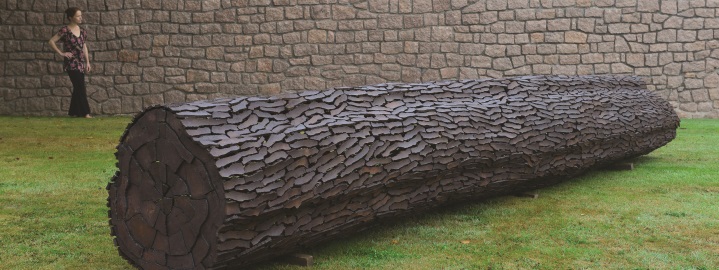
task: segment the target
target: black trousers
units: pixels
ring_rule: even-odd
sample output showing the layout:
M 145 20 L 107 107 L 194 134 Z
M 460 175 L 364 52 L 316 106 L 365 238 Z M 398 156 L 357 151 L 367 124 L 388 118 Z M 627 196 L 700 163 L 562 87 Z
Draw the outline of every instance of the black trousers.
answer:
M 72 116 L 83 117 L 90 114 L 90 110 L 87 98 L 86 90 L 85 85 L 85 74 L 77 70 L 67 70 L 68 74 L 72 83 L 73 87 L 72 95 L 68 115 Z

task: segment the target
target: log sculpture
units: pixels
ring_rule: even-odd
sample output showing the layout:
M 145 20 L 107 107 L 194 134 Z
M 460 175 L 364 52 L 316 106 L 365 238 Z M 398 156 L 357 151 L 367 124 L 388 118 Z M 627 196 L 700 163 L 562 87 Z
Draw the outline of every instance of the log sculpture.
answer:
M 414 84 L 386 84 L 305 92 L 278 97 L 243 97 L 151 107 L 136 116 L 121 139 L 117 153 L 119 171 L 108 186 L 112 233 L 121 255 L 134 265 L 145 269 L 238 268 L 343 234 L 364 230 L 375 220 L 394 217 L 462 200 L 472 200 L 547 186 L 597 166 L 648 153 L 674 139 L 679 120 L 669 103 L 649 91 L 639 78 L 602 76 L 560 77 L 531 76 L 515 78 L 451 81 Z

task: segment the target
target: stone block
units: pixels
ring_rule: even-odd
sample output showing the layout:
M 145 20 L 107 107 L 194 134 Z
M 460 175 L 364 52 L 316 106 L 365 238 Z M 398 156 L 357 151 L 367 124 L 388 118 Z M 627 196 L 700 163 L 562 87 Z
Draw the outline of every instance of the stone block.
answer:
M 556 54 L 557 52 L 557 45 L 555 44 L 539 44 L 537 47 L 537 53 L 540 54 Z
M 446 11 L 451 9 L 451 5 L 450 1 L 432 1 L 433 9 L 434 12 L 438 13 Z
M 581 56 L 583 65 L 584 64 L 591 64 L 602 63 L 603 61 L 603 54 L 597 53 L 589 53 Z
M 543 64 L 534 64 L 536 65 L 532 65 L 532 73 L 538 75 L 548 75 L 552 73 L 552 70 L 551 65 Z
M 145 9 L 149 10 L 152 9 L 161 9 L 162 7 L 162 1 L 144 0 L 142 0 L 141 3 L 142 8 Z
M 570 19 L 555 19 L 551 20 L 548 20 L 547 25 L 547 30 L 552 31 L 565 31 L 570 30 L 571 24 L 571 23 Z
M 628 65 L 635 67 L 640 67 L 644 66 L 644 58 L 645 58 L 644 54 L 640 54 L 632 53 L 626 55 L 626 61 Z
M 41 87 L 41 80 L 40 78 L 30 77 L 20 77 L 16 79 L 15 87 L 17 88 L 24 89 L 37 89 Z
M 194 89 L 196 93 L 215 93 L 219 91 L 219 87 L 217 84 L 209 83 L 198 83 L 194 85 Z
M 142 98 L 137 96 L 122 96 L 121 99 L 121 112 L 125 114 L 134 114 L 138 113 L 143 109 Z
M 285 8 L 285 18 L 290 20 L 303 19 L 304 17 L 304 10 L 302 6 L 290 6 Z
M 256 63 L 256 71 L 261 72 L 272 72 L 272 60 L 270 59 L 258 59 Z
M 503 71 L 505 70 L 509 70 L 513 68 L 512 62 L 507 58 L 497 58 L 492 60 L 492 69 Z
M 459 69 L 454 67 L 452 68 L 442 68 L 440 71 L 440 75 L 442 79 L 458 79 L 459 75 Z
M 331 17 L 331 7 L 328 5 L 315 5 L 310 8 L 310 16 L 311 18 L 316 20 L 323 19 L 330 19 Z
M 614 63 L 611 65 L 612 71 L 610 72 L 618 74 L 621 73 L 631 73 L 635 70 L 633 68 L 623 63 Z
M 120 23 L 120 20 L 118 11 L 110 11 L 106 12 L 101 12 L 100 15 L 101 19 L 101 23 L 104 25 L 116 25 Z
M 705 62 L 695 61 L 691 61 L 693 62 L 684 62 L 681 64 L 682 68 L 682 72 L 700 72 L 705 71 Z
M 691 91 L 692 100 L 695 102 L 699 103 L 706 102 L 710 102 L 708 91 L 705 89 L 697 89 L 695 90 L 691 90 L 690 93 Z
M 121 103 L 120 99 L 114 98 L 116 99 L 110 99 L 106 101 L 101 104 L 101 113 L 109 115 L 118 114 L 122 113 L 121 104 Z
M 160 67 L 152 67 L 150 68 L 144 68 L 143 70 L 142 77 L 143 75 L 143 80 L 147 82 L 162 82 L 164 79 L 164 68 Z
M 692 78 L 686 78 L 684 81 L 684 85 L 686 89 L 697 89 L 702 88 L 704 87 L 702 79 Z
M 215 22 L 225 22 L 229 23 L 238 21 L 237 20 L 236 11 L 235 9 L 227 9 L 223 10 L 217 11 L 214 14 Z
M 402 42 L 383 42 L 385 43 L 381 43 L 381 53 L 388 54 L 397 54 L 403 52 L 403 47 L 404 47 Z
M 683 103 L 679 105 L 679 109 L 682 111 L 687 112 L 697 112 L 697 104 L 695 103 Z M 681 115 L 680 116 L 681 118 Z
M 196 60 L 192 60 L 192 68 L 197 69 L 212 71 L 216 71 L 217 69 L 217 62 L 213 60 L 199 59 L 194 59 Z
M 139 67 L 135 64 L 126 63 L 124 64 L 123 64 L 121 72 L 122 72 L 122 75 L 129 76 L 137 76 L 141 75 L 141 71 Z
M 422 27 L 424 24 L 423 17 L 420 15 L 406 15 L 404 16 L 403 17 L 403 23 L 405 28 L 415 28 Z M 474 14 L 474 15 L 478 17 L 478 15 Z
M 597 48 L 596 52 L 608 53 L 613 52 L 615 49 L 615 43 L 613 42 L 601 42 L 596 44 Z
M 404 82 L 419 82 L 422 76 L 422 71 L 418 68 L 408 67 L 404 67 L 406 68 L 402 68 L 401 74 L 403 83 Z
M 100 26 L 96 28 L 96 34 L 97 40 L 104 41 L 116 39 L 118 36 L 115 30 L 116 30 L 114 26 Z
M 221 8 L 221 4 L 220 0 L 203 0 L 201 5 L 202 9 L 202 11 L 208 11 L 217 10 Z M 163 3 L 166 2 L 168 1 L 163 1 Z
M 459 47 L 459 53 L 463 55 L 478 55 L 482 53 L 483 53 L 484 49 L 485 46 L 481 44 L 467 43 L 461 43 Z
M 568 43 L 586 43 L 587 41 L 587 34 L 581 32 L 575 31 L 569 31 L 564 33 L 564 41 Z
M 433 81 L 440 80 L 441 78 L 439 72 L 439 71 L 431 69 L 424 71 L 421 76 L 421 81 Z
M 187 73 L 187 82 L 190 83 L 205 82 L 209 82 L 210 80 L 210 76 L 209 72 L 205 71 L 193 70 L 188 70 Z
M 468 0 L 451 0 L 451 7 L 454 9 L 459 9 L 463 8 L 468 5 Z
M 559 58 L 559 63 L 563 65 L 576 65 L 581 63 L 581 59 L 580 55 L 572 54 L 568 55 L 560 55 Z
M 339 55 L 344 54 L 346 53 L 345 46 L 344 44 L 321 44 L 317 46 L 320 54 L 325 55 Z
M 164 103 L 162 94 L 149 94 L 151 95 L 146 95 L 142 96 L 142 99 L 143 107 L 149 107 L 155 105 L 162 104 Z
M 290 66 L 290 65 L 287 61 L 275 59 L 274 61 L 273 59 L 273 67 L 272 72 L 279 73 L 286 71 Z
M 453 28 L 448 26 L 434 26 L 436 27 L 432 27 L 431 40 L 434 41 L 438 41 L 442 42 L 451 41 L 454 33 Z
M 308 31 L 308 42 L 311 43 L 326 43 L 327 41 L 327 31 L 321 30 L 313 30 L 315 29 Z
M 577 66 L 571 65 L 556 65 L 552 67 L 552 74 L 557 75 L 577 75 L 578 69 L 577 71 Z
M 519 45 L 508 45 L 506 50 L 506 54 L 509 56 L 518 56 L 522 54 L 521 46 Z
M 447 66 L 447 62 L 444 54 L 434 53 L 430 55 L 430 67 L 433 68 L 443 68 Z
M 521 9 L 525 9 L 530 7 L 530 4 L 528 0 L 509 0 L 505 2 L 508 2 L 508 10 L 514 10 Z
M 398 39 L 398 31 L 390 30 L 388 30 L 383 32 L 383 40 L 387 42 L 388 41 L 397 41 Z
M 343 20 L 354 19 L 356 16 L 356 10 L 354 7 L 342 5 L 332 5 L 332 19 L 335 20 Z M 399 20 L 401 21 L 401 17 L 399 16 L 392 16 Z
M 515 44 L 525 44 L 530 43 L 530 41 L 529 34 L 525 33 L 521 34 L 515 35 L 514 34 Z
M 544 57 L 544 64 L 557 65 L 559 64 L 559 56 L 557 55 L 547 55 L 545 56 Z
M 379 15 L 378 20 L 377 27 L 381 29 L 402 29 L 403 27 L 402 23 L 403 21 L 401 16 L 393 15 Z
M 404 42 L 404 52 L 407 53 L 418 53 L 419 51 L 419 47 L 418 42 L 408 41 L 406 42 Z
M 663 24 L 663 28 L 668 29 L 677 29 L 682 28 L 683 20 L 685 20 L 681 17 L 677 16 L 671 16 L 666 20 L 665 20 Z
M 524 33 L 525 31 L 525 22 L 509 21 L 505 23 L 505 32 L 509 34 L 515 34 Z
M 701 51 L 706 49 L 706 42 L 701 41 L 697 41 L 695 42 L 687 43 L 683 43 L 683 47 L 684 51 L 691 52 L 696 52 Z
M 464 56 L 462 55 L 457 54 L 453 53 L 448 53 L 447 55 L 446 53 L 447 65 L 450 66 L 456 67 L 463 66 L 464 64 Z
M 506 56 L 506 46 L 504 45 L 487 45 L 485 49 L 485 53 L 487 56 L 494 57 L 502 57 Z
M 697 105 L 697 111 L 700 112 L 709 113 L 709 115 L 703 114 L 699 117 L 704 118 L 715 118 L 717 117 L 713 115 L 719 115 L 719 111 L 718 113 L 714 108 L 713 104 L 710 100 L 706 102 L 698 102 Z
M 512 2 L 516 0 L 488 0 L 486 2 L 487 11 L 488 10 L 492 11 L 497 10 L 506 10 L 508 6 L 508 1 Z M 521 2 L 522 1 L 526 2 L 526 0 L 517 0 L 517 1 Z
M 622 14 L 620 9 L 614 8 L 606 8 L 608 9 L 603 9 L 604 12 L 603 17 L 603 21 L 606 23 L 617 23 L 621 22 L 621 20 Z
M 530 42 L 535 43 L 540 43 L 544 42 L 544 33 L 533 33 L 531 34 L 530 35 Z
M 704 28 L 715 29 L 719 28 L 719 18 L 706 18 L 704 22 Z
M 480 24 L 490 24 L 494 23 L 498 21 L 498 13 L 496 12 L 484 12 L 479 15 L 479 20 Z
M 666 30 L 661 30 L 657 35 L 657 41 L 660 42 L 676 42 L 677 40 L 677 30 L 673 29 L 664 29 Z
M 595 19 L 587 18 L 580 18 L 578 19 L 577 20 L 577 29 L 584 32 L 588 32 L 589 33 L 594 32 L 594 25 L 596 24 Z
M 693 30 L 678 30 L 677 33 L 677 37 L 676 41 L 679 42 L 693 42 L 697 40 L 697 31 Z
M 326 83 L 324 79 L 315 77 L 308 77 L 304 78 L 304 85 L 305 89 L 312 89 L 321 90 L 326 89 Z
M 497 34 L 506 32 L 505 25 L 507 24 L 504 22 L 498 22 L 489 26 L 491 34 L 492 33 Z
M 630 24 L 626 23 L 616 23 L 614 24 L 610 24 L 608 27 L 609 33 L 614 34 L 621 34 L 630 33 Z
M 678 1 L 661 1 L 661 12 L 667 14 L 677 14 L 678 8 Z
M 704 18 L 688 18 L 684 20 L 682 29 L 694 29 L 696 30 L 705 28 L 704 27 Z
M 536 18 L 536 13 L 534 9 L 518 9 L 514 10 L 515 15 L 515 19 L 519 21 L 524 21 L 535 20 Z
M 703 83 L 704 87 L 709 88 L 719 88 L 719 74 L 715 72 L 711 73 L 705 77 L 704 76 Z
M 390 11 L 389 4 L 390 0 L 370 0 L 368 1 L 369 7 L 370 12 L 386 13 Z M 422 2 L 430 2 L 428 8 L 425 12 L 431 11 L 431 1 L 419 1 Z
M 719 103 L 719 87 L 713 87 L 707 89 L 710 99 L 713 100 L 716 105 L 718 101 Z M 719 109 L 719 107 L 716 108 Z
M 545 20 L 534 20 L 532 21 L 527 21 L 526 24 L 526 31 L 529 32 L 542 32 L 547 31 L 547 21 Z
M 232 35 L 218 34 L 213 34 L 212 37 L 212 46 L 226 46 L 230 47 L 235 45 L 234 42 L 234 36 Z
M 681 74 L 682 70 L 682 67 L 681 63 L 677 63 L 673 62 L 668 64 L 663 67 L 663 74 L 668 75 L 677 75 Z
M 445 12 L 444 16 L 445 18 L 445 24 L 448 25 L 460 25 L 462 22 L 462 12 L 459 10 L 452 10 L 454 11 L 449 11 Z
M 170 22 L 175 23 L 191 23 L 192 21 L 192 13 L 188 12 L 180 11 L 171 11 L 170 14 Z
M 270 83 L 272 84 L 268 84 L 260 85 L 259 87 L 260 95 L 270 96 L 274 96 L 279 95 L 282 90 L 279 83 Z

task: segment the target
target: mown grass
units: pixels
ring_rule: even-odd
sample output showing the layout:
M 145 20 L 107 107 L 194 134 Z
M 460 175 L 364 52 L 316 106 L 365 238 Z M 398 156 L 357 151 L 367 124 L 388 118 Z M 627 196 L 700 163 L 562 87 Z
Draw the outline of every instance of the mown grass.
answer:
M 667 146 L 634 161 L 636 169 L 632 171 L 594 171 L 566 183 L 540 190 L 538 199 L 503 197 L 463 204 L 373 228 L 363 233 L 302 251 L 316 256 L 314 269 L 717 269 L 719 262 L 719 120 L 683 120 L 678 138 Z M 114 147 L 130 118 L 124 117 L 91 119 L 0 117 L 0 269 L 130 269 L 129 265 L 118 256 L 109 235 L 105 186 L 115 170 Z M 256 266 L 260 269 L 303 269 L 299 267 L 269 263 Z

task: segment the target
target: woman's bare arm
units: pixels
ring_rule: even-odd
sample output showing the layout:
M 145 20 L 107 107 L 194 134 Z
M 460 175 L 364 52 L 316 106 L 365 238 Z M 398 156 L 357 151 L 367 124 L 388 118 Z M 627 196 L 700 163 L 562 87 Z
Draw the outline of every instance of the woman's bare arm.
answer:
M 84 72 L 90 72 L 91 70 L 90 60 L 90 56 L 88 52 L 88 44 L 89 43 L 85 42 L 83 49 L 86 61 L 86 71 Z

